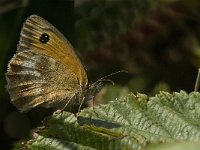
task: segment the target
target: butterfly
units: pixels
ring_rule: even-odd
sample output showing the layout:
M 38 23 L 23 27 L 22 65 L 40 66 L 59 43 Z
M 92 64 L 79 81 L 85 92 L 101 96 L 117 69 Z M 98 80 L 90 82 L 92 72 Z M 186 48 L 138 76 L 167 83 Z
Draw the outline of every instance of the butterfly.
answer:
M 93 95 L 100 86 L 100 84 L 96 82 L 90 86 L 88 83 L 88 80 L 86 72 L 80 60 L 77 56 L 72 46 L 66 38 L 52 25 L 44 19 L 36 15 L 31 15 L 25 22 L 23 26 L 21 31 L 19 43 L 17 47 L 17 52 L 9 62 L 7 71 L 6 75 L 7 85 L 7 89 L 11 98 L 11 102 L 21 111 L 27 111 L 37 106 L 52 107 L 58 109 L 62 109 L 65 105 L 67 111 L 77 111 L 77 107 L 79 107 L 82 103 L 84 104 L 87 100 L 88 95 Z M 94 93 L 92 89 L 96 89 Z

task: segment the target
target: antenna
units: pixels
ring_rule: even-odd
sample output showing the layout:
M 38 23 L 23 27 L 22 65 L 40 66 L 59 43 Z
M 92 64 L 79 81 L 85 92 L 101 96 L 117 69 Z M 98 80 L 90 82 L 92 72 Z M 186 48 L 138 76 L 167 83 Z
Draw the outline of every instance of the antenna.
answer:
M 105 78 L 115 75 L 119 73 L 125 72 L 123 73 L 128 73 L 128 71 L 124 70 L 119 70 L 119 71 L 109 74 L 103 77 L 102 77 L 92 84 L 94 85 L 99 82 L 104 81 L 108 81 L 112 83 L 114 86 L 114 82 L 112 80 L 106 79 Z

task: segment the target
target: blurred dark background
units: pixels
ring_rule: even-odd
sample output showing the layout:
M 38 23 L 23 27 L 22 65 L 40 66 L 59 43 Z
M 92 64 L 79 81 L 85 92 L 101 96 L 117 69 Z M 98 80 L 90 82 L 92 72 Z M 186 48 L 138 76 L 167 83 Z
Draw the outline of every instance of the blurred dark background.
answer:
M 19 113 L 14 106 L 10 104 L 9 96 L 5 89 L 6 82 L 4 73 L 5 74 L 9 60 L 15 54 L 21 28 L 25 19 L 32 14 L 38 15 L 44 18 L 50 22 L 62 32 L 73 45 L 87 70 L 88 76 L 91 83 L 103 76 L 121 70 L 127 70 L 129 73 L 121 73 L 109 78 L 115 82 L 116 86 L 106 85 L 98 95 L 97 99 L 101 100 L 103 96 L 112 100 L 129 92 L 141 92 L 152 96 L 162 90 L 171 92 L 183 90 L 189 92 L 193 91 L 198 69 L 200 65 L 200 2 L 197 0 L 175 0 L 171 1 L 165 0 L 103 0 L 6 0 L 0 0 L 0 145 L 1 149 L 10 149 L 19 140 L 24 140 L 30 136 L 30 130 L 37 126 L 41 125 L 41 120 L 46 116 L 52 113 L 52 110 L 40 108 L 36 108 L 27 113 Z

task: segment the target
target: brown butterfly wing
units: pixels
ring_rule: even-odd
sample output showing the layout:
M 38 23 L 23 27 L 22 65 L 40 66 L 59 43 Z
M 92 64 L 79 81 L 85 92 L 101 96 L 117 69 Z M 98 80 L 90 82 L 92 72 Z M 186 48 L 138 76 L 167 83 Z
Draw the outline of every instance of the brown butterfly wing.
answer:
M 18 47 L 18 51 L 22 51 L 24 50 L 31 49 L 33 50 L 51 57 L 67 66 L 70 66 L 70 69 L 73 74 L 77 77 L 80 85 L 85 87 L 88 83 L 87 76 L 83 66 L 82 65 L 79 59 L 76 55 L 71 45 L 65 37 L 52 25 L 41 17 L 35 15 L 31 15 L 25 22 L 21 32 L 21 35 Z M 45 34 L 49 36 L 49 40 L 46 44 L 41 42 L 42 35 L 44 35 Z
M 64 65 L 52 58 L 40 53 L 31 50 L 17 53 L 11 60 L 6 75 L 8 84 L 7 87 L 11 98 L 11 102 L 21 111 L 25 111 L 30 109 L 39 105 L 43 105 L 51 107 L 57 107 L 57 104 L 61 104 L 58 106 L 64 106 L 67 102 L 69 100 L 81 91 L 79 84 L 77 79 L 73 77 L 72 73 L 68 67 Z M 71 103 L 76 103 L 75 101 Z
M 7 82 L 8 83 L 7 88 L 11 97 L 11 101 L 16 105 L 19 110 L 24 111 L 28 110 L 38 105 L 42 105 L 52 107 L 58 107 L 54 104 L 61 104 L 62 107 L 77 94 L 81 94 L 84 87 L 88 85 L 87 76 L 83 67 L 73 50 L 71 46 L 61 33 L 45 20 L 35 15 L 33 15 L 26 20 L 22 29 L 21 34 L 20 40 L 17 53 L 11 60 L 8 66 L 8 70 L 6 74 Z M 49 36 L 46 41 L 45 37 L 42 42 L 41 38 L 44 34 Z

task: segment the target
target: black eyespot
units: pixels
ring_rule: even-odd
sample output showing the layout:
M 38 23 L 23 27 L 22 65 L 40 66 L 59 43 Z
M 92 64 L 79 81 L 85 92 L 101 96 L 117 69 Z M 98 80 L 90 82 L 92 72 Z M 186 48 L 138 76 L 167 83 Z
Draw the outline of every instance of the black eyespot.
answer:
M 44 33 L 40 36 L 40 39 L 39 39 L 41 43 L 45 43 L 44 44 L 48 42 L 49 40 L 50 39 L 48 34 Z

